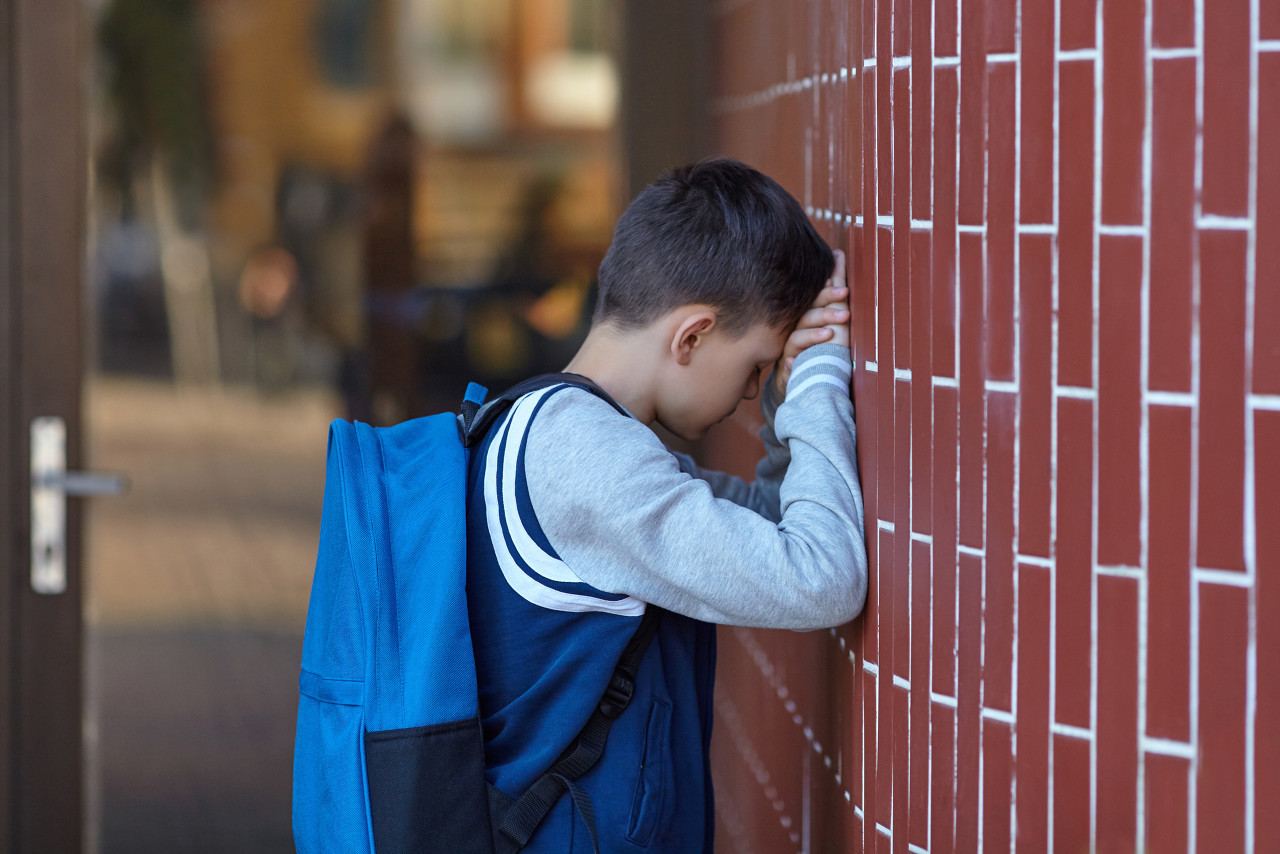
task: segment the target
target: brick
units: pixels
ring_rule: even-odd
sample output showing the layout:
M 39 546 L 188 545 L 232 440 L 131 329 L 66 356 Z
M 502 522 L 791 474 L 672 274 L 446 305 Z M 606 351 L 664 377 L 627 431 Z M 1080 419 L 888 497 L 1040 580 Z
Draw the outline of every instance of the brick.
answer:
M 1280 39 L 1280 6 L 1272 2 L 1262 2 L 1259 7 L 1259 35 L 1260 39 L 1273 40 Z
M 960 236 L 960 369 L 959 373 L 960 423 L 959 477 L 960 487 L 960 544 L 980 548 L 983 544 L 983 522 L 984 504 L 983 433 L 985 382 L 983 343 L 986 327 L 984 313 L 983 241 L 981 235 L 963 232 Z
M 931 339 L 932 323 L 931 278 L 931 241 L 929 232 L 911 232 L 911 298 L 912 304 L 910 342 L 913 373 L 910 396 L 912 403 L 911 429 L 912 445 L 910 472 L 913 482 L 927 485 L 932 482 L 932 453 L 933 431 L 932 422 Z M 916 488 L 911 491 L 911 529 L 926 534 L 932 532 L 931 489 Z
M 959 43 L 958 39 L 959 29 L 957 25 L 959 0 L 935 0 L 934 7 L 934 55 L 941 57 L 954 57 L 959 55 Z
M 933 691 L 949 696 L 955 696 L 956 687 L 955 666 L 956 632 L 957 508 L 956 504 L 957 420 L 957 401 L 955 388 L 937 387 L 934 391 L 935 427 L 933 498 L 933 608 Z
M 1097 817 L 1097 851 L 1132 853 L 1136 847 L 1136 799 L 1139 721 L 1138 716 L 1138 582 L 1133 579 L 1102 576 L 1098 578 L 1098 686 L 1097 753 L 1098 761 L 1095 810 Z
M 899 521 L 892 536 L 895 553 L 895 626 L 894 630 L 895 658 L 894 673 L 908 678 L 910 670 L 910 642 L 911 540 L 910 499 L 911 486 L 910 463 L 910 439 L 911 390 L 909 382 L 899 380 L 897 392 L 898 421 L 896 434 L 897 454 L 896 470 L 898 479 L 895 516 Z
M 988 0 L 986 7 L 986 48 L 988 53 L 1011 53 L 1016 50 L 1017 4 L 1016 0 Z
M 1019 441 L 1018 527 L 1019 552 L 1048 558 L 1051 520 L 1052 424 L 1052 334 L 1053 312 L 1051 283 L 1052 271 L 1052 236 L 1031 234 L 1020 237 L 1020 346 Z
M 931 22 L 933 10 L 929 3 L 913 2 L 912 7 L 912 27 L 911 46 L 912 62 L 910 86 L 911 92 L 911 151 L 912 217 L 928 220 L 932 214 L 931 198 L 932 182 L 932 150 L 931 146 L 933 77 L 931 38 Z
M 1200 623 L 1192 629 L 1199 635 L 1199 737 L 1196 816 L 1197 829 L 1196 851 L 1206 853 L 1245 850 L 1244 811 L 1246 782 L 1242 770 L 1245 750 L 1246 660 L 1248 641 L 1248 591 L 1242 588 L 1203 583 L 1199 585 Z
M 1195 46 L 1195 0 L 1155 0 L 1152 4 L 1152 41 L 1155 46 L 1166 48 L 1187 48 Z
M 1143 246 L 1140 238 L 1104 235 L 1100 239 L 1100 275 L 1099 363 L 1106 368 L 1100 371 L 1098 390 L 1098 562 L 1104 565 L 1139 565 L 1141 552 L 1140 531 L 1142 506 L 1139 444 L 1142 418 L 1141 337 Z
M 1062 385 L 1092 387 L 1093 285 L 1093 253 L 1094 85 L 1092 63 L 1071 62 L 1060 64 L 1060 130 L 1059 293 L 1059 331 L 1058 380 Z
M 1150 262 L 1150 365 L 1149 382 L 1152 390 L 1191 391 L 1193 231 L 1196 124 L 1195 92 L 1196 84 L 1196 60 L 1162 60 L 1155 63 L 1152 84 L 1153 115 Z
M 930 852 L 934 854 L 948 854 L 955 850 L 954 835 L 956 808 L 954 783 L 955 761 L 955 711 L 952 707 L 938 703 L 931 703 L 931 732 L 932 740 L 930 781 L 932 798 Z
M 1087 740 L 1055 734 L 1053 738 L 1053 851 L 1065 854 L 1086 854 L 1092 850 L 1090 839 L 1090 744 Z
M 1020 218 L 1022 222 L 1043 223 L 1053 222 L 1054 153 L 1055 57 L 1056 24 L 1051 3 L 1023 3 L 1022 11 L 1021 94 L 1021 128 Z
M 1018 682 L 1017 751 L 1016 774 L 1017 850 L 1038 851 L 1048 850 L 1048 803 L 1046 782 L 1049 778 L 1050 694 L 1050 613 L 1052 589 L 1048 569 L 1022 563 L 1018 569 L 1019 632 L 1017 642 Z
M 1254 391 L 1263 394 L 1280 394 L 1280 158 L 1260 156 L 1257 163 L 1257 190 L 1254 360 L 1253 365 Z M 1258 55 L 1258 148 L 1260 152 L 1275 151 L 1280 145 L 1280 53 L 1264 53 Z M 1280 20 L 1280 10 L 1274 16 Z
M 1056 561 L 1056 698 L 1055 721 L 1079 727 L 1090 727 L 1092 576 L 1092 548 L 1093 476 L 1092 455 L 1093 415 L 1090 401 L 1062 397 L 1058 402 L 1058 475 Z
M 1204 213 L 1228 216 L 1246 216 L 1248 212 L 1249 157 L 1250 25 L 1249 0 L 1215 0 L 1204 5 L 1204 48 L 1203 181 L 1201 204 Z
M 878 14 L 878 26 L 876 40 L 877 69 L 876 88 L 877 113 L 880 119 L 877 129 L 878 203 L 879 213 L 890 213 L 893 208 L 894 171 L 892 140 L 892 51 L 891 38 L 892 32 L 890 12 L 892 0 L 878 0 L 880 7 Z
M 1146 89 L 1145 10 L 1139 3 L 1103 3 L 1104 33 L 1102 57 L 1102 221 L 1109 224 L 1143 224 L 1143 144 Z
M 912 593 L 910 682 L 912 687 L 910 711 L 911 746 L 909 769 L 909 841 L 922 848 L 927 848 L 929 836 L 929 759 L 930 743 L 929 720 L 931 669 L 930 665 L 931 549 L 928 543 L 911 541 L 911 577 Z
M 1012 709 L 1012 653 L 1014 645 L 1014 468 L 1017 395 L 992 392 L 988 396 L 987 498 L 987 537 L 985 571 L 983 654 L 983 707 L 1008 711 Z
M 981 687 L 982 673 L 981 651 L 982 583 L 982 559 L 962 552 L 959 556 L 959 613 L 957 665 L 958 673 L 957 718 L 956 811 L 955 844 L 962 851 L 978 851 L 980 786 Z
M 1280 581 L 1273 569 L 1280 565 L 1280 528 L 1273 521 L 1280 518 L 1280 492 L 1275 487 L 1280 481 L 1280 412 L 1257 410 L 1254 414 L 1254 429 L 1256 504 L 1256 644 L 1257 656 L 1255 677 L 1257 689 L 1255 763 L 1255 804 L 1270 805 L 1280 803 L 1280 776 L 1272 771 L 1280 767 L 1280 732 L 1273 722 L 1280 720 L 1280 679 L 1275 678 L 1280 671 Z M 1259 808 L 1256 814 L 1256 851 L 1280 850 L 1280 810 Z
M 986 58 L 984 33 L 985 27 L 985 3 L 966 2 L 964 6 L 964 23 L 960 30 L 961 48 L 960 58 L 959 198 L 958 219 L 962 224 L 980 224 L 984 223 L 986 132 L 985 68 Z
M 989 105 L 988 144 L 986 307 L 986 378 L 1011 382 L 1015 376 L 1014 269 L 1016 157 L 1016 69 L 1013 63 L 999 63 L 988 66 Z
M 1245 263 L 1248 234 L 1231 231 L 1205 231 L 1200 233 L 1201 279 L 1201 320 L 1199 472 L 1197 563 L 1203 567 L 1243 570 L 1244 432 L 1244 395 Z
M 876 688 L 878 721 L 876 751 L 878 757 L 874 782 L 867 780 L 868 798 L 874 789 L 876 809 L 871 815 L 884 826 L 892 824 L 891 809 L 894 776 L 896 772 L 893 762 L 893 719 L 892 710 L 894 662 L 894 648 L 893 639 L 896 615 L 894 605 L 897 574 L 889 556 L 893 554 L 891 533 L 881 531 L 879 539 L 882 556 L 879 575 L 878 601 L 879 625 L 878 657 L 879 675 Z
M 898 56 L 911 55 L 912 33 L 911 0 L 895 0 L 893 15 L 893 55 Z
M 879 418 L 876 451 L 879 474 L 876 485 L 877 493 L 877 518 L 892 521 L 895 508 L 896 467 L 895 446 L 896 385 L 892 365 L 881 361 L 878 372 L 877 404 Z
M 1139 850 L 1154 851 L 1187 851 L 1188 813 L 1187 796 L 1188 790 L 1189 760 L 1179 757 L 1148 753 L 1145 758 L 1146 782 L 1146 839 Z
M 1096 0 L 1061 0 L 1061 50 L 1076 50 L 1095 47 L 1095 34 Z
M 894 778 L 900 773 L 905 773 L 905 768 L 900 772 L 893 762 L 893 700 L 894 688 L 891 667 L 882 662 L 876 691 L 878 696 L 877 751 L 876 775 L 873 782 L 869 779 L 867 784 L 868 800 L 874 790 L 874 809 L 868 811 L 868 817 L 874 817 L 876 822 L 887 827 L 892 827 L 892 802 L 894 787 Z M 881 641 L 882 652 L 891 647 L 882 636 Z
M 893 203 L 895 236 L 893 261 L 894 267 L 894 322 L 895 330 L 894 367 L 911 369 L 911 278 L 910 274 L 911 252 L 910 169 L 906 168 L 910 161 L 910 102 L 909 69 L 894 72 L 894 158 L 896 163 L 903 164 L 903 168 L 898 170 Z
M 982 822 L 982 849 L 988 851 L 1011 851 L 1010 794 L 1013 782 L 1012 732 L 1010 725 L 1000 721 L 983 720 L 983 799 Z
M 893 690 L 892 721 L 894 736 L 894 775 L 892 813 L 890 827 L 894 830 L 893 850 L 905 853 L 909 834 L 908 811 L 908 770 L 910 766 L 909 741 L 909 714 L 910 694 L 906 689 L 895 686 Z
M 957 285 L 956 228 L 957 135 L 956 113 L 958 98 L 956 69 L 941 69 L 936 72 L 934 155 L 934 188 L 932 261 L 933 297 L 933 372 L 935 376 L 957 377 L 955 355 L 956 333 L 955 321 Z
M 1190 738 L 1189 708 L 1190 639 L 1187 628 L 1190 624 L 1191 557 L 1190 552 L 1192 428 L 1191 410 L 1187 407 L 1151 406 L 1149 414 L 1149 462 L 1150 530 L 1159 534 L 1149 538 L 1148 575 L 1148 690 L 1146 731 L 1150 736 L 1185 742 Z

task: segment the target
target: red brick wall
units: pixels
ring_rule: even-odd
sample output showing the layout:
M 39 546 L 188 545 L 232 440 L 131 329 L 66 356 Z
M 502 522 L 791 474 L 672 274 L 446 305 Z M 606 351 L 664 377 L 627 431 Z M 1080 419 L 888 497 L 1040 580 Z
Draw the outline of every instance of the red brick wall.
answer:
M 856 407 L 872 578 L 865 616 L 835 631 L 801 634 L 723 629 L 716 746 L 720 851 L 1121 851 L 1280 852 L 1280 3 L 1275 0 L 863 0 L 726 0 L 712 4 L 719 76 L 713 113 L 718 148 L 776 175 L 805 205 L 831 244 L 852 249 Z M 758 453 L 755 415 L 739 413 L 710 444 L 715 463 L 746 472 Z

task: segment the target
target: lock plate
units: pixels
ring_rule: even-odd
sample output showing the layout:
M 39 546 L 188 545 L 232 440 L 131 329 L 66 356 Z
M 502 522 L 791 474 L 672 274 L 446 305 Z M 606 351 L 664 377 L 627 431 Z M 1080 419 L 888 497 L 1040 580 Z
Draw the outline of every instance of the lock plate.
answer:
M 31 429 L 31 583 L 34 591 L 41 594 L 60 594 L 66 591 L 66 494 L 59 484 L 66 471 L 66 428 L 63 418 L 46 416 L 33 419 Z

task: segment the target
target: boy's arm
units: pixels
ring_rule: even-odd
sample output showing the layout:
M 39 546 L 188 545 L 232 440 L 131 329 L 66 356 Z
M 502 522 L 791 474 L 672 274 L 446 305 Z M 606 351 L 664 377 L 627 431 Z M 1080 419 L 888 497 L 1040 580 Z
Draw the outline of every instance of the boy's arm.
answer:
M 771 374 L 761 393 L 761 407 L 764 423 L 759 432 L 765 452 L 755 468 L 755 481 L 748 482 L 738 476 L 716 470 L 700 468 L 691 456 L 680 452 L 673 452 L 679 462 L 681 470 L 708 483 L 714 495 L 749 509 L 776 523 L 781 519 L 779 490 L 790 459 L 789 449 L 777 439 L 774 429 L 775 412 L 783 399 Z
M 861 491 L 856 468 L 855 428 L 849 391 L 850 357 L 846 346 L 827 344 L 808 348 L 796 358 L 785 401 L 778 409 L 775 426 L 778 442 L 788 448 L 791 459 L 779 491 L 780 521 L 776 523 L 749 509 L 715 496 L 708 482 L 692 478 L 646 426 L 618 415 L 606 403 L 575 389 L 552 395 L 531 425 L 525 462 L 531 503 L 548 541 L 575 576 L 598 590 L 629 595 L 694 618 L 729 624 L 807 629 L 837 625 L 855 617 L 865 601 L 867 575 Z

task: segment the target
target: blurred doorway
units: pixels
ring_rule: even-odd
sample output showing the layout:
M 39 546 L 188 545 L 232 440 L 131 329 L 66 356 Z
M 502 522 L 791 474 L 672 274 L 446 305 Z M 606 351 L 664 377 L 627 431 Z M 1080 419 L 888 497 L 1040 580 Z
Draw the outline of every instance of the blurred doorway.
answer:
M 91 504 L 85 520 L 86 849 L 103 853 L 292 851 L 290 797 L 300 647 L 318 535 L 328 422 L 337 416 L 386 425 L 456 405 L 469 379 L 497 388 L 526 374 L 562 367 L 586 329 L 591 287 L 622 199 L 616 128 L 615 5 L 603 0 L 82 0 L 91 84 L 86 96 L 87 150 L 84 411 L 87 464 L 129 475 L 128 493 Z

